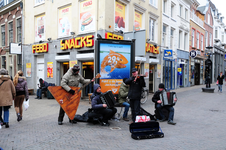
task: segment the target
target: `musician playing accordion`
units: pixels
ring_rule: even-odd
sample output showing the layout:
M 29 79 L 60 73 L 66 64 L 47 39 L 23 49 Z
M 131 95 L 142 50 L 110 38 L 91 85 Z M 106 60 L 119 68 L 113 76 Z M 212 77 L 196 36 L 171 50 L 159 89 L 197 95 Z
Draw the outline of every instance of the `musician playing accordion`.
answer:
M 109 108 L 107 108 L 107 105 L 102 103 L 101 99 L 100 98 L 101 92 L 101 88 L 99 84 L 95 84 L 93 88 L 94 90 L 92 91 L 94 91 L 91 97 L 92 105 L 92 109 L 93 109 L 95 113 L 101 114 L 103 116 L 102 125 L 104 126 L 108 126 L 110 125 L 108 121 L 109 120 L 114 116 L 117 111 L 117 109 L 113 107 Z
M 166 92 L 165 88 L 163 83 L 160 83 L 159 86 L 159 90 L 155 92 L 153 97 L 152 100 L 155 104 L 155 107 L 161 117 L 161 120 L 158 121 L 162 122 L 167 120 L 167 117 L 163 114 L 162 109 L 162 107 L 163 107 L 169 111 L 168 124 L 174 125 L 177 124 L 173 121 L 174 117 L 174 110 L 173 105 L 162 106 L 161 104 L 162 103 L 163 103 L 161 99 L 160 98 L 160 94 L 163 94 L 161 93 Z M 172 99 L 176 102 L 177 100 L 177 98 Z

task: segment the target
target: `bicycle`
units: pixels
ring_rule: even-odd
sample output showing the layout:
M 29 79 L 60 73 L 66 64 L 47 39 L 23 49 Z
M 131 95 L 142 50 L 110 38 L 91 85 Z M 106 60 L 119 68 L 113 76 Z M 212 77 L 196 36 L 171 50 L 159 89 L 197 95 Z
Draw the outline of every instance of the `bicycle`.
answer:
M 143 104 L 147 101 L 148 97 L 148 94 L 149 92 L 147 88 L 143 87 L 142 90 L 141 97 L 141 101 L 140 99 L 141 104 Z

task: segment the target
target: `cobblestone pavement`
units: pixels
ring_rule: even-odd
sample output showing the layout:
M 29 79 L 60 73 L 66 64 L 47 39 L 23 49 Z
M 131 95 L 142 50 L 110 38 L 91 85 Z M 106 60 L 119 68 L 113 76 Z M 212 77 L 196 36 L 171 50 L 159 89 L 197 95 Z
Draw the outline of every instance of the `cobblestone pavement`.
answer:
M 162 138 L 139 140 L 133 140 L 129 131 L 129 123 L 121 120 L 119 122 L 112 120 L 109 127 L 104 127 L 97 124 L 96 125 L 85 123 L 70 124 L 66 115 L 64 118 L 64 123 L 61 127 L 57 124 L 57 120 L 59 111 L 59 104 L 53 99 L 49 100 L 49 99 L 36 100 L 34 96 L 30 96 L 30 106 L 27 111 L 24 111 L 23 119 L 20 123 L 16 121 L 16 114 L 13 106 L 10 110 L 10 128 L 6 129 L 4 126 L 0 131 L 0 147 L 6 150 L 22 149 L 35 150 L 63 149 L 84 150 L 122 150 L 137 149 L 148 150 L 152 149 L 156 150 L 160 149 L 179 150 L 198 150 L 202 149 L 207 150 L 226 150 L 226 129 L 225 131 L 226 117 L 225 109 L 226 101 L 226 86 L 223 87 L 223 93 L 218 93 L 216 85 L 212 86 L 216 88 L 214 93 L 203 93 L 201 89 L 204 85 L 178 89 L 177 90 L 178 101 L 175 107 L 175 112 L 174 121 L 178 123 L 175 126 L 166 124 L 167 122 L 159 123 L 166 137 Z M 153 114 L 154 110 L 154 105 L 151 100 L 153 94 L 149 94 L 149 100 L 141 107 Z M 87 100 L 81 100 L 80 105 L 76 114 L 83 114 L 90 106 Z M 121 128 L 117 130 L 111 130 L 115 127 Z

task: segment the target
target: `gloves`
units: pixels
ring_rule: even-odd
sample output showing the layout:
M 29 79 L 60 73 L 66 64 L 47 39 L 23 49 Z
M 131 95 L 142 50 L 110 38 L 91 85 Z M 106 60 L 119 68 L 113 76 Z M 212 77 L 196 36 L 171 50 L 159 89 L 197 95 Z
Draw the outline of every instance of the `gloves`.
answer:
M 70 89 L 69 93 L 73 95 L 75 94 L 75 91 L 71 89 Z

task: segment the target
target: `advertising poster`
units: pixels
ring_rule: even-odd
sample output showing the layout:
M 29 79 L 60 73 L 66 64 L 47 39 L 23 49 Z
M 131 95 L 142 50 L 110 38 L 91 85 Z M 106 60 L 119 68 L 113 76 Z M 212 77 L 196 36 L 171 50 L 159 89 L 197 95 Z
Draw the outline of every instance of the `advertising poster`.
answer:
M 148 75 L 146 78 L 149 78 L 149 63 L 144 63 L 144 75 L 147 71 Z
M 141 14 L 136 11 L 135 10 L 135 15 L 134 19 L 135 17 L 134 23 L 134 27 L 135 31 L 137 31 L 141 29 L 142 27 L 142 14 Z
M 26 63 L 26 77 L 31 77 L 31 63 Z
M 122 4 L 118 2 L 115 2 L 115 30 L 120 30 L 125 31 L 125 5 Z
M 80 33 L 84 32 L 95 31 L 95 11 L 94 7 L 93 0 L 86 0 L 81 2 L 80 3 L 79 23 L 79 31 Z
M 130 77 L 131 59 L 131 45 L 116 44 L 102 43 L 100 45 L 100 62 L 99 66 L 100 70 L 99 71 L 101 76 L 100 81 L 100 83 L 101 89 L 103 93 L 109 90 L 111 90 L 113 94 L 118 94 L 118 91 L 122 82 L 123 77 L 124 78 L 128 78 Z
M 77 60 L 73 61 L 70 61 L 69 63 L 69 67 L 72 68 L 76 63 L 77 65 Z
M 53 78 L 53 62 L 47 62 L 47 78 Z
M 40 16 L 36 17 L 35 22 L 35 41 L 37 42 L 41 40 L 45 40 L 45 15 Z
M 58 25 L 58 36 L 61 37 L 66 36 L 70 36 L 71 28 L 71 6 L 69 6 L 59 9 L 59 18 L 58 22 L 59 20 Z
M 161 65 L 159 64 L 157 64 L 157 78 L 161 78 Z

